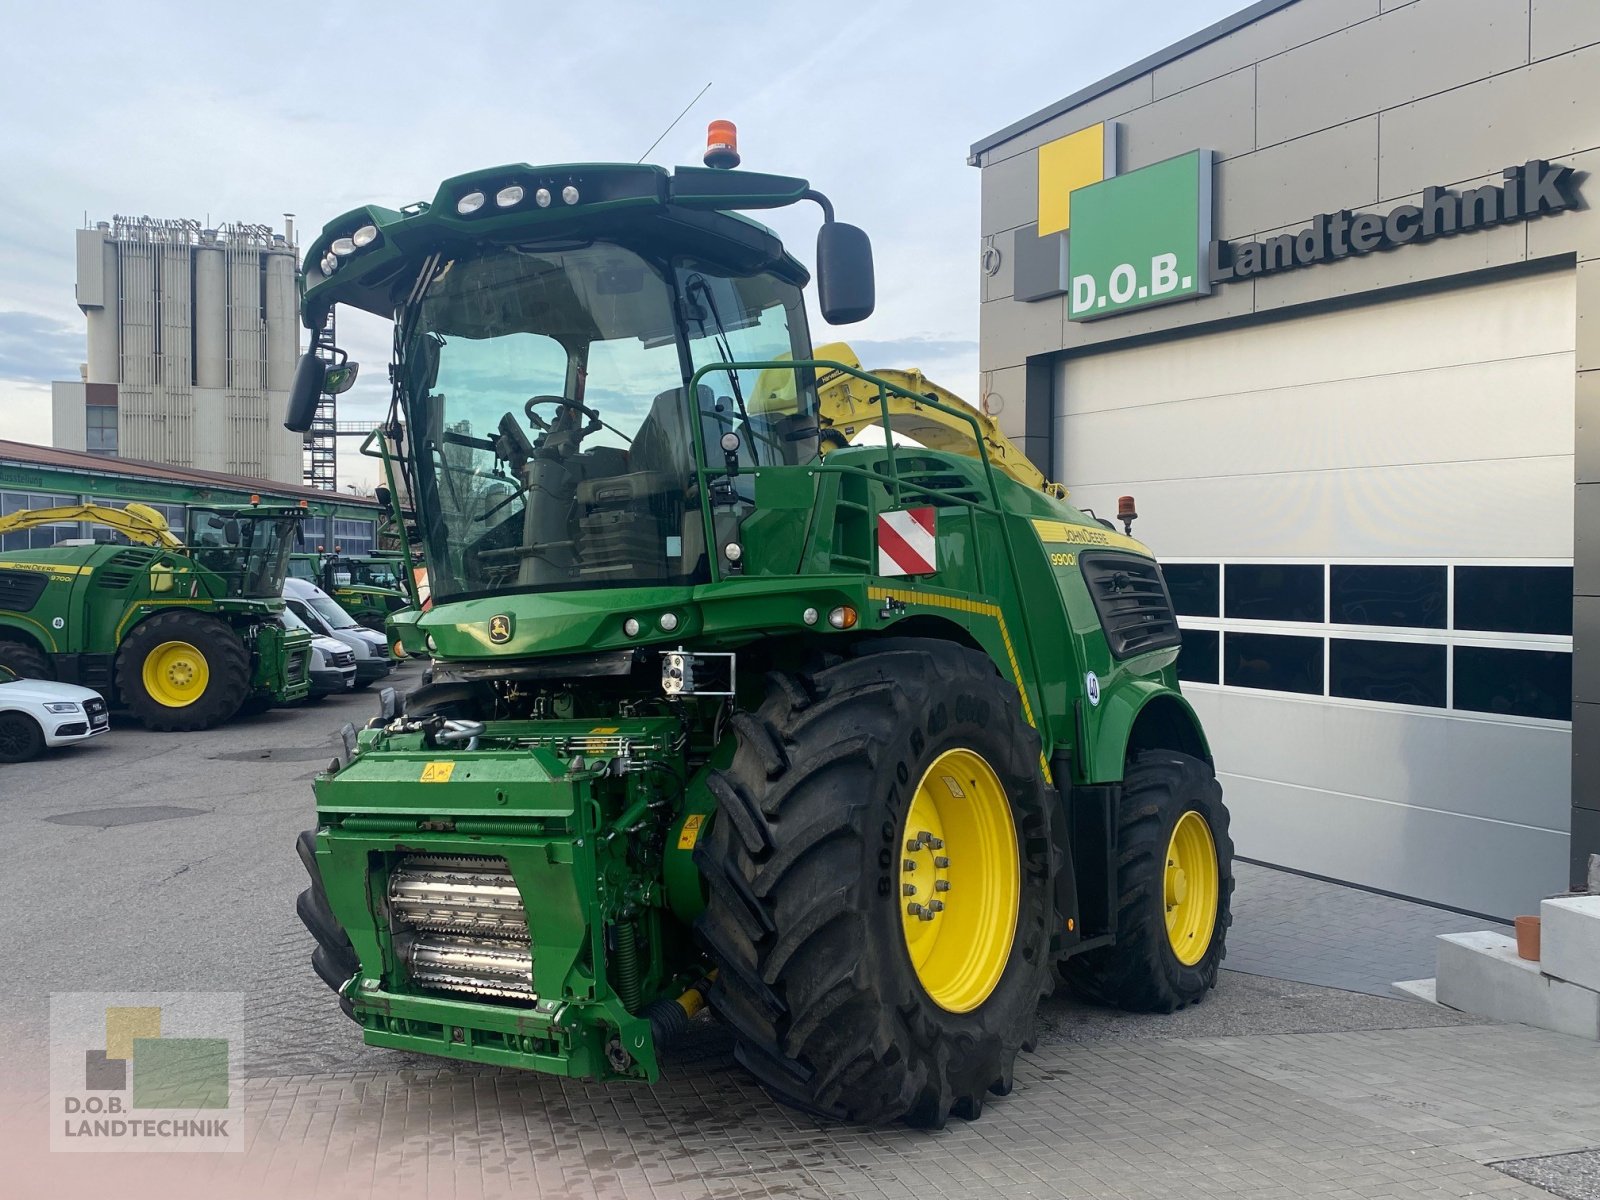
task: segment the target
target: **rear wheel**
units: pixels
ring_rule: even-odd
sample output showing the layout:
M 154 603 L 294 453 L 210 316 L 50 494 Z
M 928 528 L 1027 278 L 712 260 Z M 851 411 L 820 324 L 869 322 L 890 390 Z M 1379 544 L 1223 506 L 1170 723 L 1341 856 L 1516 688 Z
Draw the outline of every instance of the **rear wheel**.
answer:
M 17 763 L 29 760 L 38 754 L 44 745 L 43 733 L 37 722 L 23 712 L 0 712 L 0 763 Z
M 54 673 L 48 656 L 36 647 L 24 642 L 6 639 L 0 641 L 0 668 L 6 668 L 19 677 L 49 680 L 54 679 Z
M 1117 943 L 1065 961 L 1061 975 L 1076 994 L 1093 1001 L 1135 1011 L 1169 1012 L 1200 1001 L 1216 983 L 1231 917 L 1233 847 L 1229 834 L 1229 818 L 1212 767 L 1197 758 L 1170 751 L 1142 751 L 1128 765 L 1118 814 Z
M 904 1118 L 915 1125 L 940 1126 L 949 1114 L 975 1119 L 987 1094 L 1009 1092 L 1016 1053 L 1031 1040 L 1038 998 L 1049 985 L 1050 816 L 1037 735 L 1021 716 L 1017 692 L 982 654 L 940 641 L 900 639 L 862 646 L 854 657 L 806 674 L 770 676 L 769 696 L 757 713 L 735 717 L 738 748 L 730 767 L 708 777 L 719 812 L 696 856 L 710 895 L 697 929 L 720 970 L 708 1000 L 737 1033 L 736 1056 L 776 1098 L 824 1116 L 870 1122 Z
M 136 626 L 125 639 L 116 658 L 117 678 L 124 704 L 148 729 L 187 731 L 209 728 L 234 716 L 249 692 L 249 657 L 243 643 L 227 624 L 207 615 L 178 611 L 159 613 Z

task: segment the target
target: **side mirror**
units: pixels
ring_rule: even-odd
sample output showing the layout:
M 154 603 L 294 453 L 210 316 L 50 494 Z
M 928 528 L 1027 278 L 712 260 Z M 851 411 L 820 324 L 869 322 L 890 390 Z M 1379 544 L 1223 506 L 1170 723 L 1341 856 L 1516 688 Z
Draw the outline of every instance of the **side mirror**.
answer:
M 326 362 L 313 352 L 309 351 L 301 356 L 292 382 L 286 417 L 284 422 L 285 428 L 298 433 L 304 433 L 310 430 L 324 386 L 324 379 L 327 372 Z
M 381 507 L 388 508 L 391 506 L 392 498 L 391 491 L 385 486 L 379 485 L 374 488 L 374 498 Z
M 835 325 L 859 322 L 871 315 L 875 307 L 875 283 L 870 241 L 866 232 L 855 226 L 828 220 L 818 230 L 816 265 L 818 301 L 822 315 L 827 322 Z
M 238 520 L 229 519 L 224 523 L 223 530 L 224 538 L 229 545 L 237 546 L 240 540 L 241 530 Z
M 339 395 L 349 390 L 355 382 L 359 371 L 359 363 L 347 361 L 326 369 L 322 385 L 322 393 L 328 395 Z

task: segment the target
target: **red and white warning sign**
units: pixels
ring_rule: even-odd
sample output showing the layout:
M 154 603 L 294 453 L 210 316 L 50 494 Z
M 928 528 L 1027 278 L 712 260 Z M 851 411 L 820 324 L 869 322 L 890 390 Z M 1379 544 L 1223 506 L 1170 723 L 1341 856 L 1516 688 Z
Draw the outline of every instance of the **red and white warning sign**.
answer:
M 877 527 L 878 553 L 878 573 L 882 576 L 903 576 L 928 574 L 937 572 L 936 511 L 932 506 L 879 513 Z

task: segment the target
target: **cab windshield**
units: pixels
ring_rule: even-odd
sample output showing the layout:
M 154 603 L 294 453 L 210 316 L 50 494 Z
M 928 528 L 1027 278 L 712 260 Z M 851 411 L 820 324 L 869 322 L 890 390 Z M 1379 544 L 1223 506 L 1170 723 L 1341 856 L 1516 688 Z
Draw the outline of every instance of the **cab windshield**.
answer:
M 298 524 L 299 516 L 271 516 L 247 512 L 190 508 L 187 514 L 187 542 L 195 562 L 225 579 L 227 596 L 245 598 L 275 598 L 281 595 Z
M 704 582 L 709 576 L 702 502 L 738 503 L 750 480 L 727 481 L 725 497 L 699 495 L 694 437 L 711 467 L 798 464 L 816 455 L 815 390 L 791 370 L 708 373 L 690 404 L 685 391 L 693 370 L 710 363 L 806 358 L 809 350 L 800 289 L 767 273 L 741 275 L 693 261 L 655 263 L 620 245 L 593 243 L 566 247 L 510 247 L 441 265 L 414 313 L 401 315 L 408 328 L 398 367 L 433 597 L 437 599 L 509 590 L 546 591 Z M 738 433 L 738 450 L 726 452 L 721 439 Z

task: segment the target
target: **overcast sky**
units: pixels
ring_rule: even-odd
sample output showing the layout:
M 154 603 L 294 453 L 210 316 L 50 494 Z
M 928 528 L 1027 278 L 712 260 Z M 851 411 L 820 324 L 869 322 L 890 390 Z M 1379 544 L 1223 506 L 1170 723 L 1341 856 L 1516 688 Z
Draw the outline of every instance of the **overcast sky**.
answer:
M 914 367 L 976 402 L 979 171 L 965 164 L 970 143 L 1238 9 L 1244 0 L 960 0 L 813 0 L 805 5 L 596 1 L 574 6 L 473 0 L 455 4 L 145 3 L 14 6 L 5 17 L 8 66 L 0 78 L 0 437 L 49 442 L 49 380 L 78 378 L 85 328 L 74 302 L 73 229 L 118 213 L 282 225 L 282 213 L 295 212 L 305 245 L 326 220 L 367 201 L 393 206 L 432 196 L 441 178 L 502 162 L 634 161 L 705 82 L 714 86 L 650 156 L 661 164 L 698 163 L 709 118 L 736 121 L 745 167 L 807 177 L 834 200 L 840 219 L 864 226 L 873 237 L 878 277 L 878 312 L 866 323 L 831 334 L 814 316 L 814 340 L 849 339 L 869 367 Z M 342 340 L 369 371 L 341 404 L 342 419 L 377 415 L 389 339 L 378 321 L 342 321 Z M 818 215 L 806 206 L 764 217 L 809 265 Z

